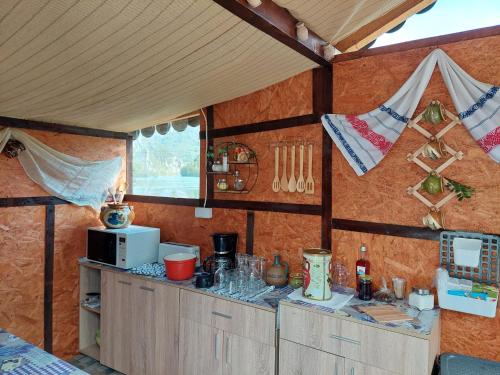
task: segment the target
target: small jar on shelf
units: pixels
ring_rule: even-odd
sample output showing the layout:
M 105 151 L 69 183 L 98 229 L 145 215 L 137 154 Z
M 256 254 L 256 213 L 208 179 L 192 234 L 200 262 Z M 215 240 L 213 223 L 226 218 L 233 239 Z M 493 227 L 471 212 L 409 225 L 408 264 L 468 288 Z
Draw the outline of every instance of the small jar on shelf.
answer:
M 245 181 L 240 177 L 240 172 L 237 170 L 235 170 L 234 175 L 234 181 L 233 186 L 234 190 L 239 191 L 245 190 L 244 189 L 245 185 Z
M 217 182 L 217 186 L 218 190 L 222 191 L 226 191 L 228 189 L 228 185 L 227 182 L 225 178 L 219 178 Z

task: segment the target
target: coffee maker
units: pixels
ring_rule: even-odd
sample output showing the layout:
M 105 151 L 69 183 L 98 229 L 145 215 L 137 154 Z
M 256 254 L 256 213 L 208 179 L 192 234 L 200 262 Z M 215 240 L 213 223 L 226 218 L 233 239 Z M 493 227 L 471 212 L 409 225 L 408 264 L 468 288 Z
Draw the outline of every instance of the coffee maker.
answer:
M 214 254 L 206 258 L 203 264 L 204 271 L 214 274 L 216 270 L 221 262 L 226 262 L 228 268 L 231 269 L 235 268 L 236 264 L 235 257 L 237 250 L 238 233 L 214 233 L 212 235 L 214 251 Z

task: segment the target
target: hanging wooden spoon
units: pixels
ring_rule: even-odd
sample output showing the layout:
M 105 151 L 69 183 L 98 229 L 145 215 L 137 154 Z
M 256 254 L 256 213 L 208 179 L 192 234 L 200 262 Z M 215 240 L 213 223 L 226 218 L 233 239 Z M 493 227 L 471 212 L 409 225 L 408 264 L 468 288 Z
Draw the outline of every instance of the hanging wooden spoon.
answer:
M 279 148 L 277 145 L 275 148 L 275 174 L 274 179 L 272 185 L 272 189 L 274 192 L 278 192 L 280 189 L 280 180 L 278 175 L 279 169 Z
M 303 167 L 304 149 L 304 145 L 300 145 L 300 150 L 299 169 L 299 177 L 297 181 L 296 191 L 301 193 L 304 192 L 305 188 L 305 182 L 303 174 Z
M 291 174 L 289 182 L 288 187 L 289 192 L 295 192 L 296 190 L 296 180 L 294 175 L 295 171 L 295 145 L 293 145 L 291 151 Z
M 287 160 L 287 146 L 284 146 L 283 149 L 283 168 L 282 175 L 280 183 L 281 190 L 285 192 L 289 191 L 288 190 L 288 184 L 286 168 Z

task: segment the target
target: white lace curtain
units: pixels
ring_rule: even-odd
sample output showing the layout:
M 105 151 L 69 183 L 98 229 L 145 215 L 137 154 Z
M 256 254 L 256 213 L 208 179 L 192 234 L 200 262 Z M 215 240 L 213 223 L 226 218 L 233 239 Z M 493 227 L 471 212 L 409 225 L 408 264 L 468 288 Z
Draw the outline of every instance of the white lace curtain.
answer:
M 64 154 L 49 147 L 22 131 L 12 128 L 5 128 L 0 131 L 0 152 L 3 150 L 8 140 L 13 139 L 22 143 L 27 148 L 19 153 L 18 159 L 26 173 L 31 179 L 52 195 L 80 206 L 91 206 L 98 211 L 106 198 L 108 189 L 114 186 L 121 170 L 122 158 L 118 157 L 103 161 L 88 161 Z

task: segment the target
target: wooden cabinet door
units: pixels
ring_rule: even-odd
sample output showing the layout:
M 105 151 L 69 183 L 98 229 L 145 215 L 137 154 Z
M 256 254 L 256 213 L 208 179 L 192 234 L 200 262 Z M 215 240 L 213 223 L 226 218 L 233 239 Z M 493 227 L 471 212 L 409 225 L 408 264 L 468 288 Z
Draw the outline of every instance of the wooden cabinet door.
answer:
M 347 359 L 345 359 L 345 375 L 396 375 L 396 373 L 375 367 L 363 364 L 359 362 Z
M 319 350 L 281 339 L 279 347 L 279 370 L 280 374 L 293 375 L 344 375 L 344 358 Z
M 130 374 L 131 368 L 131 344 L 133 340 L 131 323 L 132 319 L 132 279 L 129 275 L 116 272 L 103 270 L 101 274 L 101 337 L 100 358 L 102 363 L 107 366 L 126 374 Z
M 275 347 L 270 345 L 259 342 L 251 339 L 226 332 L 224 332 L 223 355 L 223 375 L 275 375 Z M 289 374 L 285 372 L 282 374 Z
M 132 332 L 133 336 L 132 347 L 132 363 L 130 375 L 178 375 L 178 335 L 179 313 L 179 288 L 141 280 L 136 278 L 133 283 L 132 302 Z
M 180 318 L 179 346 L 179 375 L 222 375 L 222 361 L 223 331 L 188 319 Z

